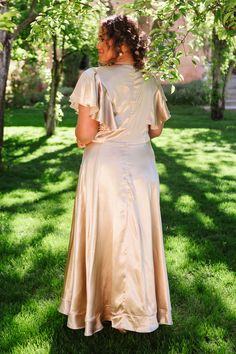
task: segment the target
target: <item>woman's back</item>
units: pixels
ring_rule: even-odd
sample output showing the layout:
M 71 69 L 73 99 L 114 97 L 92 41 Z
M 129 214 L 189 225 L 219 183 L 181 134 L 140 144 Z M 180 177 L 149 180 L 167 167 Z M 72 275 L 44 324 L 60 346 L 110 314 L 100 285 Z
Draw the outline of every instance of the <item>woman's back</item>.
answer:
M 71 102 L 71 107 L 75 108 L 75 104 L 81 101 L 87 100 L 87 104 L 93 107 L 91 111 L 94 116 L 100 123 L 100 129 L 93 142 L 103 142 L 106 140 L 111 140 L 134 143 L 143 143 L 149 141 L 148 127 L 149 123 L 154 129 L 161 117 L 166 121 L 170 116 L 168 109 L 165 102 L 166 100 L 160 83 L 153 75 L 149 80 L 144 80 L 141 71 L 136 70 L 132 64 L 117 64 L 115 65 L 90 68 L 83 72 L 80 77 L 73 93 L 70 98 Z M 156 107 L 162 108 L 159 116 Z M 100 117 L 95 117 L 97 113 Z M 91 98 L 91 91 L 93 94 Z

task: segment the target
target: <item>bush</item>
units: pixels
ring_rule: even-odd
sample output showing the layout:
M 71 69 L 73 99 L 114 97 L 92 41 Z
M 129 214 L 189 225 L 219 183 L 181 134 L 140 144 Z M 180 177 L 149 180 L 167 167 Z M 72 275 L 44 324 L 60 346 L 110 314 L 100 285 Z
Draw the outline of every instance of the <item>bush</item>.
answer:
M 37 63 L 32 63 L 26 60 L 22 67 L 18 62 L 15 68 L 12 72 L 10 77 L 9 84 L 7 88 L 6 101 L 8 107 L 19 108 L 26 106 L 31 106 L 38 102 L 45 102 L 45 92 L 46 86 L 43 82 L 41 75 L 42 67 Z
M 175 84 L 175 91 L 172 95 L 170 92 L 171 90 L 170 85 L 163 85 L 163 87 L 168 103 L 175 104 L 190 104 L 195 106 L 200 105 L 209 104 L 210 100 L 210 89 L 206 82 L 201 80 L 196 80 L 189 83 L 183 84 Z

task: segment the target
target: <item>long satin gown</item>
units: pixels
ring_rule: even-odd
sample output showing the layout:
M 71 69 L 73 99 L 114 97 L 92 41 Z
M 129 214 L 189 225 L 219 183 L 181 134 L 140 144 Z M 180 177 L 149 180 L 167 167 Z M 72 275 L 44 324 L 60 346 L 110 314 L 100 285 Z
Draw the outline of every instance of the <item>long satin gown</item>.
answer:
M 166 104 L 166 99 L 159 81 L 154 75 L 148 81 L 130 64 L 116 64 L 109 66 L 101 66 L 89 68 L 82 73 L 70 98 L 71 107 L 78 111 L 78 104 L 89 106 L 91 119 L 96 119 L 99 123 L 99 130 L 93 141 L 85 147 L 77 185 L 63 290 L 59 311 L 68 316 L 67 326 L 72 329 L 84 329 L 84 336 L 90 336 L 103 329 L 103 321 L 110 321 L 113 328 L 144 333 L 155 331 L 161 324 L 172 325 L 172 321 L 168 279 L 164 251 L 160 203 L 159 178 L 155 162 L 155 157 L 148 133 L 148 124 L 154 130 L 160 121 L 165 121 L 171 117 Z

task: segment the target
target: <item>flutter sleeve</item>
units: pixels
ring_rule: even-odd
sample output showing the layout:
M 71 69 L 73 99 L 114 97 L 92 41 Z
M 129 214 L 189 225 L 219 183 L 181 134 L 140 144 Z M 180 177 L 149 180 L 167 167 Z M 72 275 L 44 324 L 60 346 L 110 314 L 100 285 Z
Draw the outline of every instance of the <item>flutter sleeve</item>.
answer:
M 96 117 L 96 113 L 97 113 L 99 109 L 97 103 L 97 95 L 96 90 L 95 83 L 91 74 L 90 75 L 87 69 L 86 71 L 82 72 L 71 95 L 69 99 L 70 103 L 70 107 L 74 109 L 78 114 L 79 110 L 79 104 L 90 107 L 90 116 L 92 117 Z
M 171 116 L 166 102 L 167 100 L 165 96 L 164 92 L 159 79 L 156 77 L 154 77 L 156 85 L 156 87 L 154 92 L 152 106 L 151 113 L 150 115 L 148 124 L 152 125 L 151 126 L 150 129 L 156 129 L 159 127 L 160 123 L 163 123 L 167 121 Z
M 90 107 L 90 117 L 96 120 L 103 125 L 103 127 L 110 130 L 114 130 L 119 129 L 115 117 L 115 110 L 106 88 L 102 83 L 100 78 L 95 68 L 89 68 L 82 73 L 79 78 L 74 90 L 71 95 L 69 99 L 70 103 L 70 107 L 74 109 L 78 112 L 79 104 Z

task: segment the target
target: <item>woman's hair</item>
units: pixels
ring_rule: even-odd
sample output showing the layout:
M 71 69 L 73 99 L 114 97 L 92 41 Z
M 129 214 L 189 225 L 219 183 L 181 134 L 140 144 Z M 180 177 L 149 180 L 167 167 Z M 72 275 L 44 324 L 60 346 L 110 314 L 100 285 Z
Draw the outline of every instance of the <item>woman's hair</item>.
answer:
M 111 59 L 108 64 L 113 64 L 116 60 L 119 55 L 121 48 L 121 44 L 126 44 L 130 50 L 134 60 L 134 67 L 139 70 L 144 68 L 144 58 L 149 44 L 148 37 L 144 32 L 140 30 L 136 22 L 131 18 L 125 15 L 114 15 L 106 18 L 101 21 L 101 28 L 106 31 L 106 34 L 108 38 L 106 42 L 109 47 L 108 40 L 113 38 L 113 45 L 116 53 L 116 57 Z

